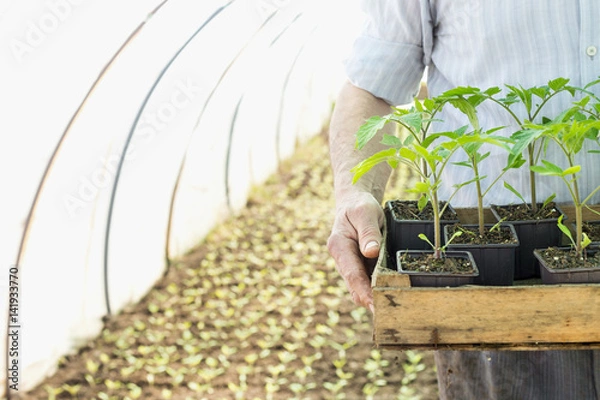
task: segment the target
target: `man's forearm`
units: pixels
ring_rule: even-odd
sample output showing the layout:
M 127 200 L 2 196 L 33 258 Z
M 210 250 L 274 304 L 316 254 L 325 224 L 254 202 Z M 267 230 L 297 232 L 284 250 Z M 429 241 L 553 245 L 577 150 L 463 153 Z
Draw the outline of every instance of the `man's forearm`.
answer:
M 360 151 L 355 149 L 356 133 L 369 117 L 376 115 L 388 115 L 391 111 L 390 106 L 384 101 L 375 97 L 368 92 L 346 83 L 340 92 L 330 125 L 329 139 L 331 162 L 333 168 L 335 193 L 336 199 L 340 199 L 346 195 L 356 191 L 366 191 L 371 193 L 378 201 L 382 200 L 391 169 L 388 164 L 380 164 L 365 175 L 353 186 L 352 182 L 352 175 L 350 169 L 367 157 L 385 148 L 380 143 L 380 138 L 383 134 L 383 130 Z M 385 128 L 389 133 L 393 128 L 392 123 Z

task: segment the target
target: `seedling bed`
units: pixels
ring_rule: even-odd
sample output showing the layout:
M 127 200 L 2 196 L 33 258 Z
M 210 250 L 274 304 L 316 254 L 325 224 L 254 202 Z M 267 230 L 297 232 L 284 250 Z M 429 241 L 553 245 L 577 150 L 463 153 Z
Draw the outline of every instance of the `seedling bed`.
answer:
M 467 286 L 452 288 L 411 287 L 409 277 L 396 271 L 394 258 L 384 243 L 373 277 L 374 313 L 373 337 L 376 347 L 395 350 L 415 349 L 430 350 L 539 350 L 562 349 L 600 349 L 600 284 L 543 285 L 539 279 L 516 281 L 513 286 Z M 475 215 L 475 209 L 456 209 L 461 222 L 470 223 Z M 560 205 L 571 220 L 571 208 Z

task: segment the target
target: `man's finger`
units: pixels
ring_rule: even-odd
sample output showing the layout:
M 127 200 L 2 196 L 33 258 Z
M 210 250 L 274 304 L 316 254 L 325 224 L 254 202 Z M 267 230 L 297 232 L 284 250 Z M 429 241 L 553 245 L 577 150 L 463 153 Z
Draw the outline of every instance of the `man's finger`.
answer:
M 352 296 L 353 300 L 356 304 L 372 309 L 373 300 L 370 280 L 365 269 L 363 258 L 357 248 L 355 241 L 339 233 L 332 233 L 328 242 L 329 251 L 336 263 L 336 267 L 344 280 Z
M 375 204 L 367 204 L 354 210 L 352 216 L 349 216 L 349 221 L 357 232 L 359 245 L 362 255 L 367 258 L 376 258 L 379 254 L 382 238 L 381 229 L 383 225 L 383 214 L 378 204 L 374 203 Z M 378 216 L 377 220 L 373 219 L 374 214 Z

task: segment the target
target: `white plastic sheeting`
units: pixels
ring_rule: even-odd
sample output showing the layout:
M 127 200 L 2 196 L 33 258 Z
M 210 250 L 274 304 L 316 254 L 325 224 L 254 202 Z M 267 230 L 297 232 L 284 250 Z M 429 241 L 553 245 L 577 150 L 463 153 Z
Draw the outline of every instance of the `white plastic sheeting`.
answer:
M 279 161 L 292 153 L 297 143 L 319 132 L 327 121 L 335 94 L 343 80 L 341 63 L 359 19 L 354 3 L 337 0 L 134 0 L 124 1 L 62 0 L 6 0 L 0 4 L 0 263 L 3 271 L 0 280 L 0 323 L 2 327 L 1 369 L 18 361 L 19 391 L 27 390 L 53 371 L 59 356 L 74 350 L 100 331 L 102 317 L 140 299 L 165 271 L 169 260 L 189 250 L 217 223 L 244 205 L 249 188 L 275 171 Z M 19 284 L 16 319 L 8 318 L 9 285 Z M 0 377 L 1 390 L 15 381 L 3 373 Z

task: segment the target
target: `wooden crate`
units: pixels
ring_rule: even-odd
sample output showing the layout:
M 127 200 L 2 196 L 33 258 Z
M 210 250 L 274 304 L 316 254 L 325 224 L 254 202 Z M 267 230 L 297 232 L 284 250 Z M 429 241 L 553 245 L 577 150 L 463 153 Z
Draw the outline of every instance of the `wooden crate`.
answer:
M 486 286 L 469 286 L 454 288 L 422 288 L 410 287 L 410 277 L 397 273 L 391 257 L 384 244 L 373 276 L 374 316 L 374 327 L 373 336 L 375 345 L 381 348 L 397 350 L 411 349 L 500 350 L 595 349 L 600 349 L 600 284 L 542 285 L 539 280 L 530 280 L 510 287 Z M 473 210 L 459 210 L 461 221 L 472 222 Z M 564 211 L 569 215 L 571 210 L 563 206 Z

